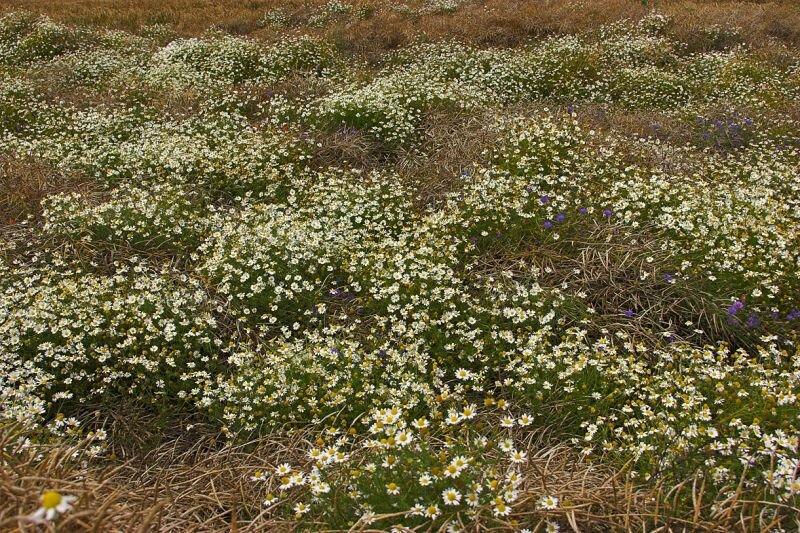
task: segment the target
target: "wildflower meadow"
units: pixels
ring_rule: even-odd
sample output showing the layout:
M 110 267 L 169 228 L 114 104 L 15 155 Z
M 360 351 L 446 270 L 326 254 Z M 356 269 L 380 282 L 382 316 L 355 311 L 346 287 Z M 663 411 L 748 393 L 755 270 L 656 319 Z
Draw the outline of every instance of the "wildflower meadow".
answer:
M 240 33 L 209 19 L 201 32 L 164 20 L 114 19 L 105 10 L 83 20 L 14 7 L 0 17 L 0 531 L 274 531 L 508 532 L 602 531 L 798 531 L 800 519 L 800 28 L 755 34 L 756 23 L 690 21 L 673 7 L 631 1 L 626 15 L 595 23 L 563 22 L 563 30 L 503 39 L 500 1 L 447 0 L 368 3 L 333 0 L 296 7 L 292 2 L 263 1 Z M 493 40 L 435 30 L 480 13 L 499 28 Z M 404 24 L 421 28 L 408 40 L 347 41 L 347 32 L 396 31 Z

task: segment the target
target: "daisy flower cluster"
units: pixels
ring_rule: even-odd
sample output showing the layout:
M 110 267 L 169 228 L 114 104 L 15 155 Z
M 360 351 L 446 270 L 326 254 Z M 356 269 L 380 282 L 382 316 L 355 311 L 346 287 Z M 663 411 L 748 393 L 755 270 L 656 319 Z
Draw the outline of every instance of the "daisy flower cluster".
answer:
M 447 415 L 430 420 L 424 417 L 415 418 L 401 407 L 373 408 L 369 417 L 348 429 L 330 427 L 320 433 L 301 465 L 279 464 L 270 473 L 257 472 L 250 480 L 264 485 L 267 496 L 264 503 L 271 513 L 288 515 L 300 519 L 308 512 L 336 507 L 329 519 L 334 523 L 380 527 L 400 523 L 407 528 L 430 523 L 445 527 L 481 518 L 502 523 L 512 514 L 513 506 L 526 500 L 536 501 L 536 507 L 545 513 L 559 507 L 559 499 L 527 485 L 523 472 L 528 462 L 527 453 L 519 449 L 515 434 L 523 433 L 533 422 L 533 416 L 523 414 L 515 417 L 508 410 L 508 405 L 485 407 L 443 400 L 449 406 Z
M 739 47 L 727 51 L 698 54 L 688 52 L 683 45 L 644 21 L 639 26 L 623 23 L 601 28 L 594 34 L 551 38 L 522 50 L 483 50 L 456 43 L 418 45 L 397 54 L 385 69 L 368 83 L 334 90 L 308 105 L 304 113 L 307 122 L 324 128 L 346 127 L 364 131 L 389 145 L 413 143 L 418 136 L 418 127 L 424 113 L 438 108 L 467 110 L 492 103 L 522 102 L 537 99 L 573 103 L 613 104 L 621 108 L 657 110 L 670 114 L 677 114 L 699 105 L 717 105 L 722 102 L 762 109 L 789 102 L 799 97 L 795 67 L 780 68 L 766 64 L 745 48 Z

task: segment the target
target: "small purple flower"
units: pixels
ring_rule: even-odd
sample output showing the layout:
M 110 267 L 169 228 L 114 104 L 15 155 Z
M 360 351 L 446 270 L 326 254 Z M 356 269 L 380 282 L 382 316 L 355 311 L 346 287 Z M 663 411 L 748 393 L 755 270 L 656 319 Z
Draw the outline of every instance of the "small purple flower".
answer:
M 624 313 L 626 317 L 631 318 L 634 316 L 634 311 L 630 308 L 628 308 Z
M 534 190 L 533 186 L 531 185 L 530 185 L 525 188 L 525 189 L 528 193 L 532 193 Z
M 744 308 L 744 303 L 737 299 L 733 304 L 729 307 L 728 312 L 730 315 L 735 315 L 736 313 Z
M 337 348 L 333 348 L 332 347 L 331 352 L 333 355 L 337 355 L 339 354 L 339 350 Z
M 550 229 L 552 226 L 553 225 L 551 221 L 547 220 L 548 221 L 545 221 L 543 225 L 545 229 Z
M 545 195 L 544 195 L 540 197 L 540 202 L 543 204 L 545 204 L 549 202 L 549 196 Z
M 588 213 L 588 209 L 584 207 L 582 208 L 580 208 L 579 213 L 582 214 L 586 214 Z
M 759 319 L 755 313 L 750 313 L 750 315 L 749 315 L 746 323 L 748 327 L 753 328 L 757 327 L 761 324 L 761 320 Z
M 674 276 L 668 273 L 663 274 L 663 278 L 666 282 L 670 283 L 674 281 Z
M 555 220 L 560 223 L 564 221 L 566 217 L 565 216 L 563 213 L 560 213 L 556 215 Z
M 797 319 L 800 318 L 800 312 L 796 309 L 792 309 L 788 315 L 787 314 L 787 319 L 788 321 L 792 321 Z
M 605 217 L 609 217 L 609 218 L 613 216 L 613 211 L 609 209 L 605 209 L 603 213 Z

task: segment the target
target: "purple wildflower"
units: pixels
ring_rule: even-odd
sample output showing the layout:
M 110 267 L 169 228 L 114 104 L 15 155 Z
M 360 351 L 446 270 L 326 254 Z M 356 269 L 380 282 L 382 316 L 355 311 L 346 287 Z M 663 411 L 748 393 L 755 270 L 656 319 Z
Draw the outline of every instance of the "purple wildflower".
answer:
M 733 304 L 729 307 L 728 312 L 730 315 L 735 315 L 736 313 L 744 308 L 744 303 L 737 299 Z

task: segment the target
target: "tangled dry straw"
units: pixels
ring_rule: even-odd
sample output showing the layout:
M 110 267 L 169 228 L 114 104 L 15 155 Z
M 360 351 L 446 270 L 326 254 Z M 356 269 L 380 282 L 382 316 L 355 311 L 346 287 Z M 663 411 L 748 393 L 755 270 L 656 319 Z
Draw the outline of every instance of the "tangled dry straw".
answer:
M 13 427 L 1 429 L 0 433 L 0 531 L 42 531 L 27 520 L 31 509 L 36 507 L 41 486 L 78 496 L 80 509 L 64 516 L 57 526 L 60 532 L 218 532 L 297 531 L 296 524 L 269 518 L 262 494 L 250 480 L 252 472 L 272 465 L 303 460 L 297 453 L 312 436 L 303 432 L 277 433 L 228 446 L 217 435 L 200 427 L 175 435 L 162 435 L 164 442 L 154 447 L 139 449 L 132 457 L 118 458 L 102 466 L 85 463 L 79 453 L 84 447 L 43 446 L 22 450 Z M 573 450 L 550 439 L 546 429 L 530 433 L 524 447 L 528 454 L 523 491 L 556 489 L 564 496 L 560 507 L 550 513 L 575 531 L 592 532 L 615 531 L 704 531 L 718 533 L 733 531 L 769 531 L 778 521 L 768 518 L 766 503 L 734 496 L 716 505 L 710 513 L 705 480 L 697 477 L 673 486 L 646 487 L 627 478 L 627 464 L 615 469 L 583 461 Z M 537 514 L 533 501 L 521 501 L 517 512 L 503 524 L 475 524 L 476 531 L 494 531 L 504 527 L 512 529 L 520 518 Z M 320 523 L 318 531 L 358 531 L 364 533 L 381 531 L 362 524 L 347 530 L 328 530 Z M 691 514 L 676 513 L 682 499 L 690 500 Z M 418 527 L 398 531 L 419 532 L 428 530 Z

